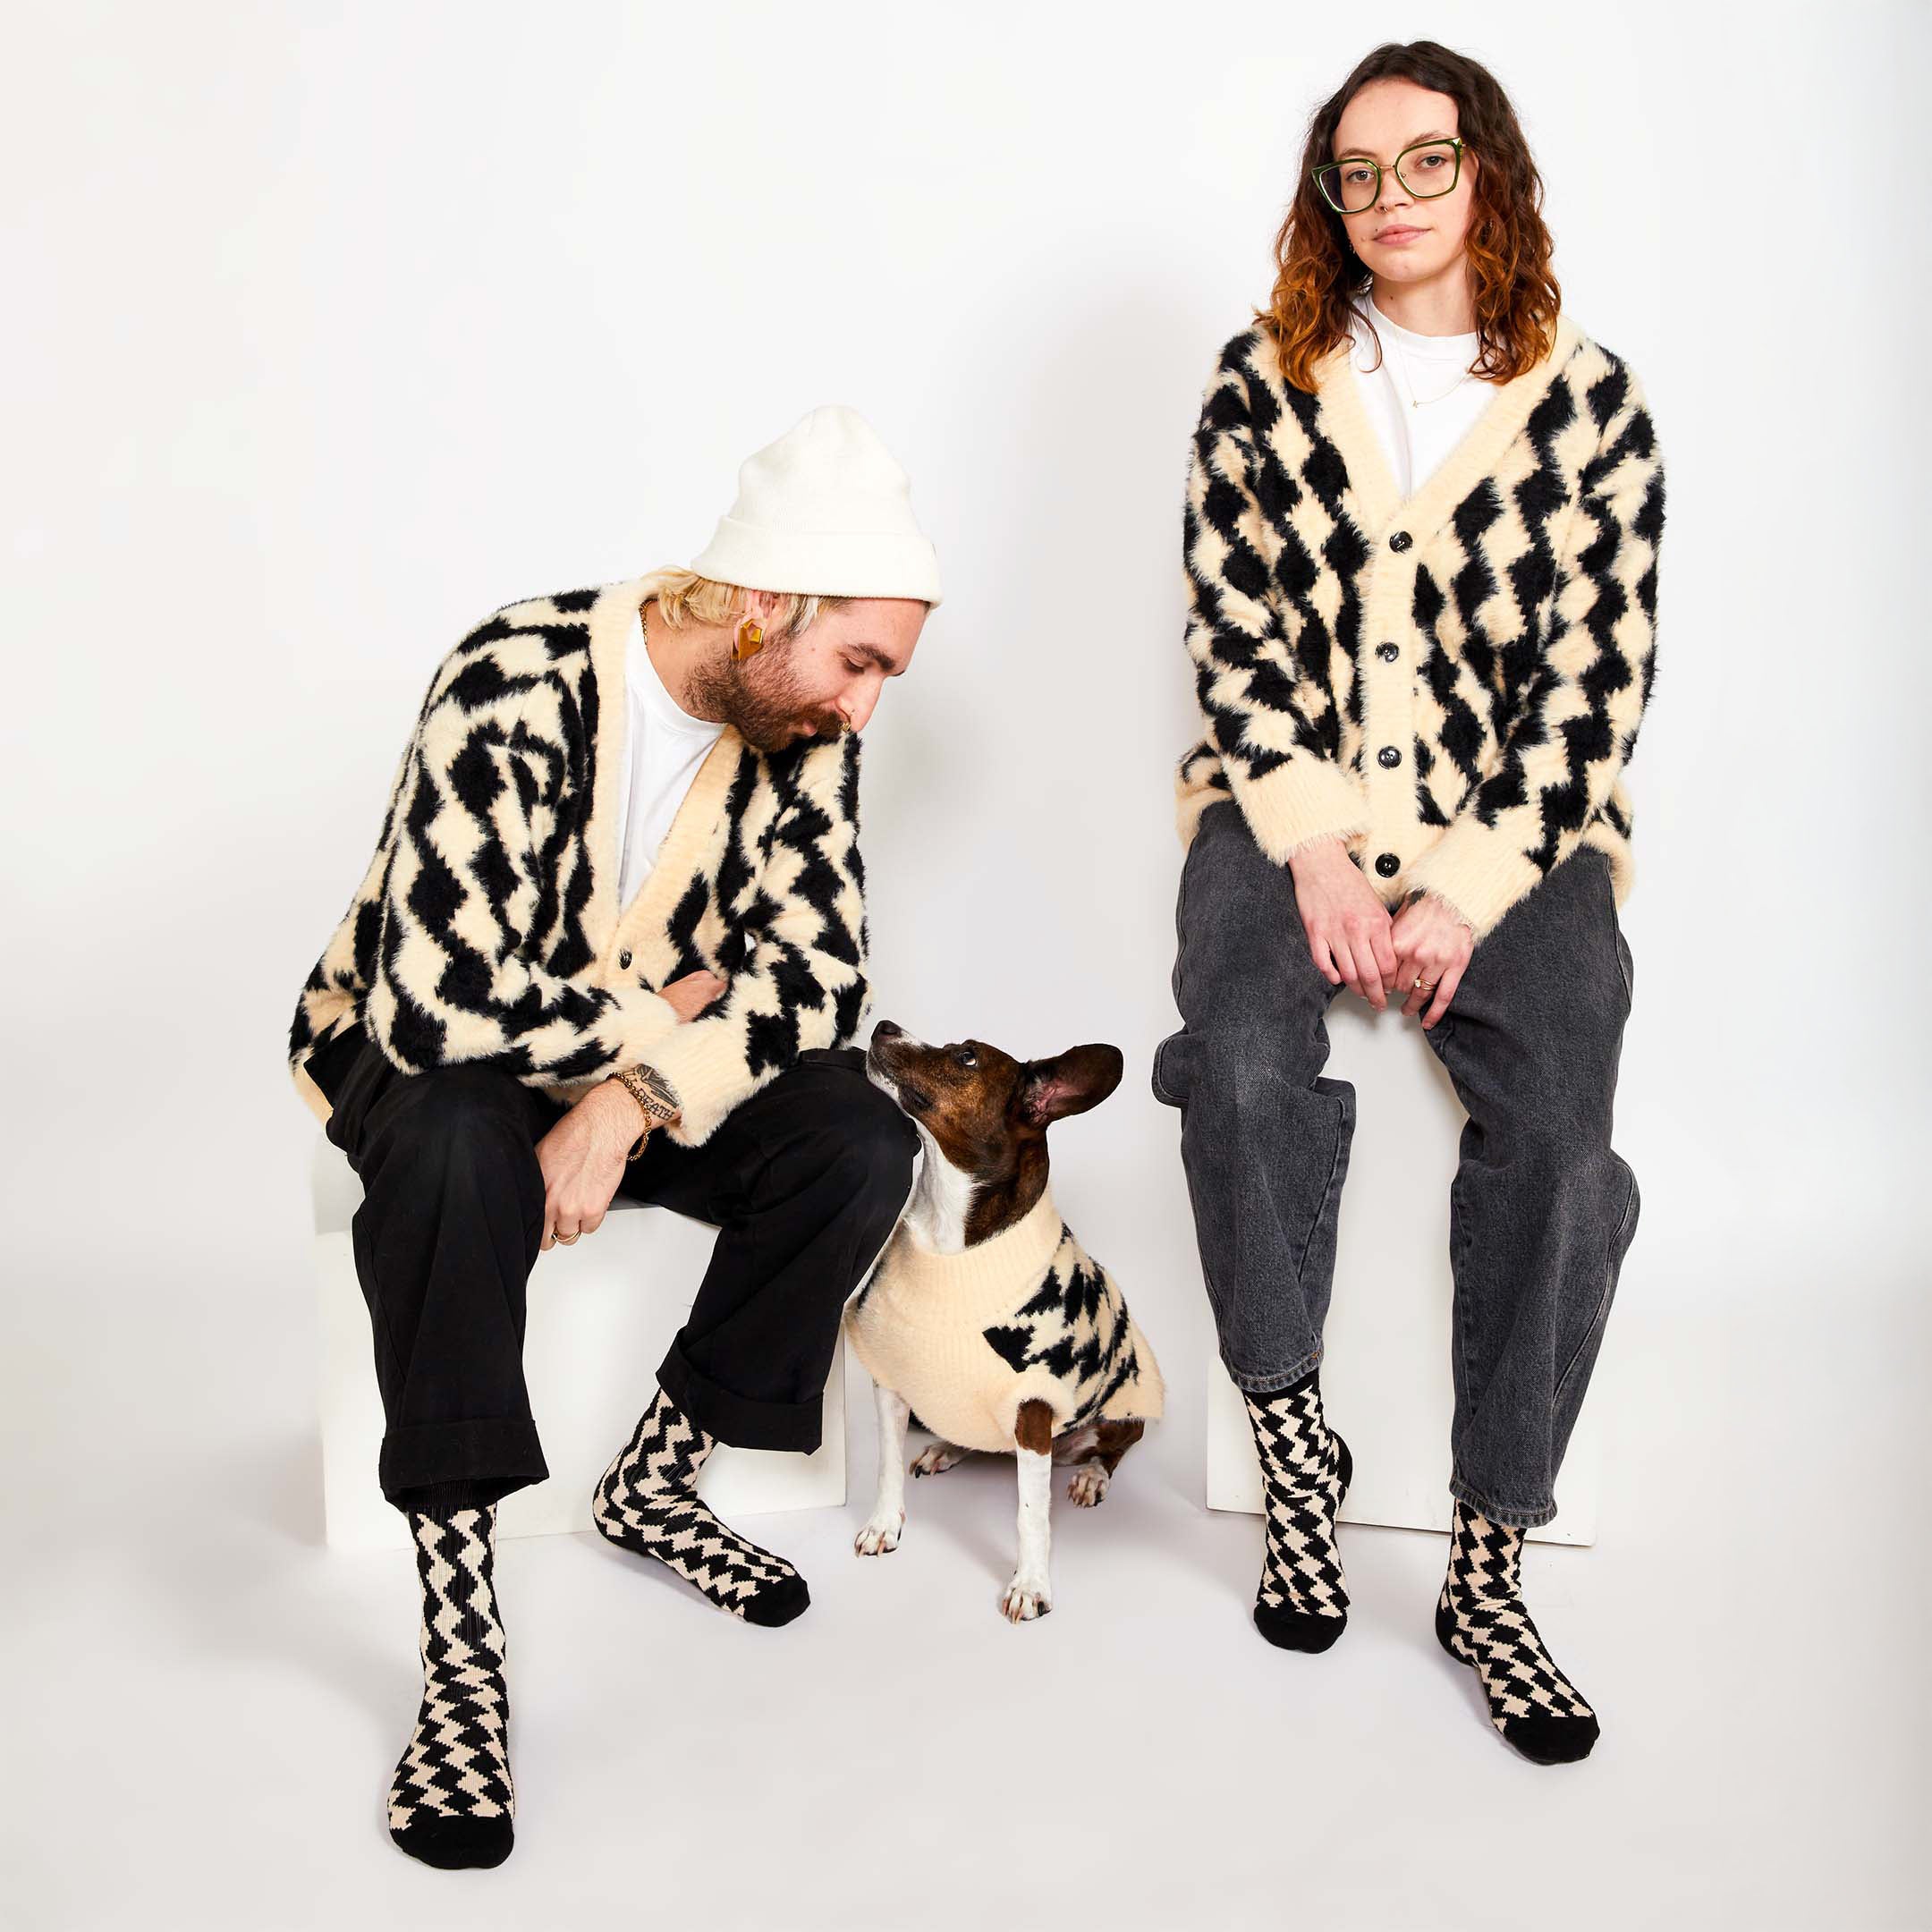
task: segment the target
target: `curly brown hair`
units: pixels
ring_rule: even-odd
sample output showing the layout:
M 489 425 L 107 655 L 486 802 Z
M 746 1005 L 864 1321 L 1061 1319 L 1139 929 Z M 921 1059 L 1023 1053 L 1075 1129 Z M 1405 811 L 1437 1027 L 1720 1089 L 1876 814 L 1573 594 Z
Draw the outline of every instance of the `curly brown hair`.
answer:
M 1457 131 L 1478 158 L 1465 250 L 1470 267 L 1479 353 L 1474 373 L 1501 383 L 1540 363 L 1553 345 L 1562 291 L 1550 268 L 1552 240 L 1540 211 L 1544 188 L 1513 107 L 1494 76 L 1478 62 L 1431 40 L 1383 44 L 1366 55 L 1310 120 L 1296 191 L 1274 243 L 1277 272 L 1269 306 L 1255 313 L 1274 340 L 1284 381 L 1304 393 L 1314 389 L 1313 364 L 1347 337 L 1352 307 L 1372 276 L 1350 247 L 1342 218 L 1321 195 L 1311 171 L 1329 161 L 1339 119 L 1354 94 L 1373 80 L 1398 77 L 1453 98 L 1458 106 Z

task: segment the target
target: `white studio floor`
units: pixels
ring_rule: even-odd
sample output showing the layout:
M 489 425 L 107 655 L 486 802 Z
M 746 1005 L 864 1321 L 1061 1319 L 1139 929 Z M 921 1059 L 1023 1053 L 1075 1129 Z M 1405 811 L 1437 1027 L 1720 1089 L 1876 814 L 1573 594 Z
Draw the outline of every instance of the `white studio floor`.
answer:
M 436 1874 L 406 1860 L 383 1833 L 382 1796 L 417 1699 L 413 1580 L 407 1555 L 334 1556 L 321 1546 L 313 1445 L 299 1418 L 238 1454 L 231 1425 L 190 1413 L 172 1435 L 72 1450 L 100 1479 L 88 1526 L 30 1513 L 5 1607 L 11 1674 L 6 1925 L 18 1928 L 849 1927 L 1897 1927 L 1926 1922 L 1913 1862 L 1924 1812 L 1924 1484 L 1906 1362 L 1923 1360 L 1927 1312 L 1900 1299 L 1890 1324 L 1836 1335 L 1821 1359 L 1809 1305 L 1767 1292 L 1748 1321 L 1634 1313 L 1595 1393 L 1657 1419 L 1639 1441 L 1614 1431 L 1598 1545 L 1530 1551 L 1531 1607 L 1606 1723 L 1595 1758 L 1561 1771 L 1524 1765 L 1486 1727 L 1471 1679 L 1438 1654 L 1428 1627 L 1444 1545 L 1419 1532 L 1344 1530 L 1355 1614 L 1342 1643 L 1318 1660 L 1273 1652 L 1246 1622 L 1258 1562 L 1259 1523 L 1202 1509 L 1198 1402 L 1134 1455 L 1097 1513 L 1056 1508 L 1055 1614 L 1012 1629 L 994 1611 L 1012 1547 L 1008 1468 L 985 1462 L 911 1487 L 907 1541 L 883 1562 L 850 1554 L 871 1471 L 870 1405 L 855 1382 L 848 1506 L 745 1525 L 801 1563 L 815 1603 L 785 1631 L 750 1630 L 590 1536 L 505 1540 L 498 1566 L 511 1651 L 519 1843 L 497 1871 Z M 1200 1364 L 1177 1347 L 1173 1384 L 1197 1387 Z M 1699 1506 L 1712 1491 L 1746 1499 L 1720 1519 Z M 1726 1426 L 1690 1414 L 1699 1390 Z

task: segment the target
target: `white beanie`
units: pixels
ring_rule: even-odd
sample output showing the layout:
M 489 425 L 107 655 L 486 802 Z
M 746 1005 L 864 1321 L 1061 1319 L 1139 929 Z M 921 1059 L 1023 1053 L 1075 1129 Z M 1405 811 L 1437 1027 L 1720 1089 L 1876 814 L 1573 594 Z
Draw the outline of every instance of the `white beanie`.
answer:
M 737 501 L 720 521 L 711 542 L 689 567 L 706 578 L 742 587 L 792 594 L 920 599 L 934 606 L 941 601 L 936 555 L 911 509 L 910 480 L 862 415 L 847 406 L 829 405 L 812 410 L 789 432 L 741 464 Z

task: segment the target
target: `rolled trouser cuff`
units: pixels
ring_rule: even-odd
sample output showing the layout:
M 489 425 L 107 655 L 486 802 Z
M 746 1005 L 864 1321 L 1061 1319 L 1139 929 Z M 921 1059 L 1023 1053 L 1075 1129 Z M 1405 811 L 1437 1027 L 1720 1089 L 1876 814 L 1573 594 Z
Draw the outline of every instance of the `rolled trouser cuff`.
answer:
M 399 1509 L 412 1508 L 411 1496 L 427 1489 L 459 1483 L 496 1487 L 496 1497 L 547 1479 L 549 1473 L 534 1422 L 528 1417 L 500 1417 L 416 1425 L 389 1431 L 384 1438 L 379 1459 L 379 1479 L 384 1496 Z
M 823 1432 L 823 1395 L 801 1403 L 762 1401 L 740 1396 L 723 1387 L 691 1365 L 678 1340 L 674 1338 L 657 1374 L 661 1387 L 691 1421 L 722 1444 L 749 1449 L 812 1453 L 819 1447 Z
M 1558 1510 L 1553 1498 L 1546 1503 L 1513 1505 L 1495 1502 L 1459 1473 L 1452 1475 L 1448 1485 L 1452 1497 L 1498 1526 L 1528 1530 L 1543 1526 L 1554 1521 Z
M 1259 1396 L 1268 1396 L 1283 1393 L 1299 1385 L 1318 1369 L 1323 1358 L 1323 1349 L 1318 1345 L 1298 1360 L 1283 1366 L 1251 1370 L 1237 1365 L 1223 1354 L 1223 1363 L 1235 1386 L 1245 1394 Z

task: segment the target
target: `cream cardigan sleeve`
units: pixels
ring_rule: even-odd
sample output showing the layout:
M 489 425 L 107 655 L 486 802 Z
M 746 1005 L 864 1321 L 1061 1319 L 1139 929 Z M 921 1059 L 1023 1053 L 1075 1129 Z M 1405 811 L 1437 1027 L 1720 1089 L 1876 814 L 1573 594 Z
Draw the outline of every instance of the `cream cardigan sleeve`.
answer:
M 1281 545 L 1254 486 L 1258 469 L 1248 379 L 1233 353 L 1224 352 L 1208 384 L 1193 443 L 1187 483 L 1184 536 L 1187 598 L 1186 646 L 1195 666 L 1197 692 L 1210 739 L 1257 843 L 1271 860 L 1282 864 L 1299 845 L 1368 829 L 1371 822 L 1366 794 L 1339 762 L 1338 721 L 1327 685 L 1297 657 L 1300 620 L 1275 572 Z
M 1596 454 L 1584 470 L 1559 555 L 1549 638 L 1491 772 L 1473 791 L 1438 840 L 1411 865 L 1409 881 L 1443 899 L 1471 926 L 1479 943 L 1512 907 L 1575 850 L 1594 814 L 1606 803 L 1635 745 L 1654 678 L 1657 557 L 1665 512 L 1664 468 L 1644 391 L 1626 368 L 1622 397 L 1606 419 Z

